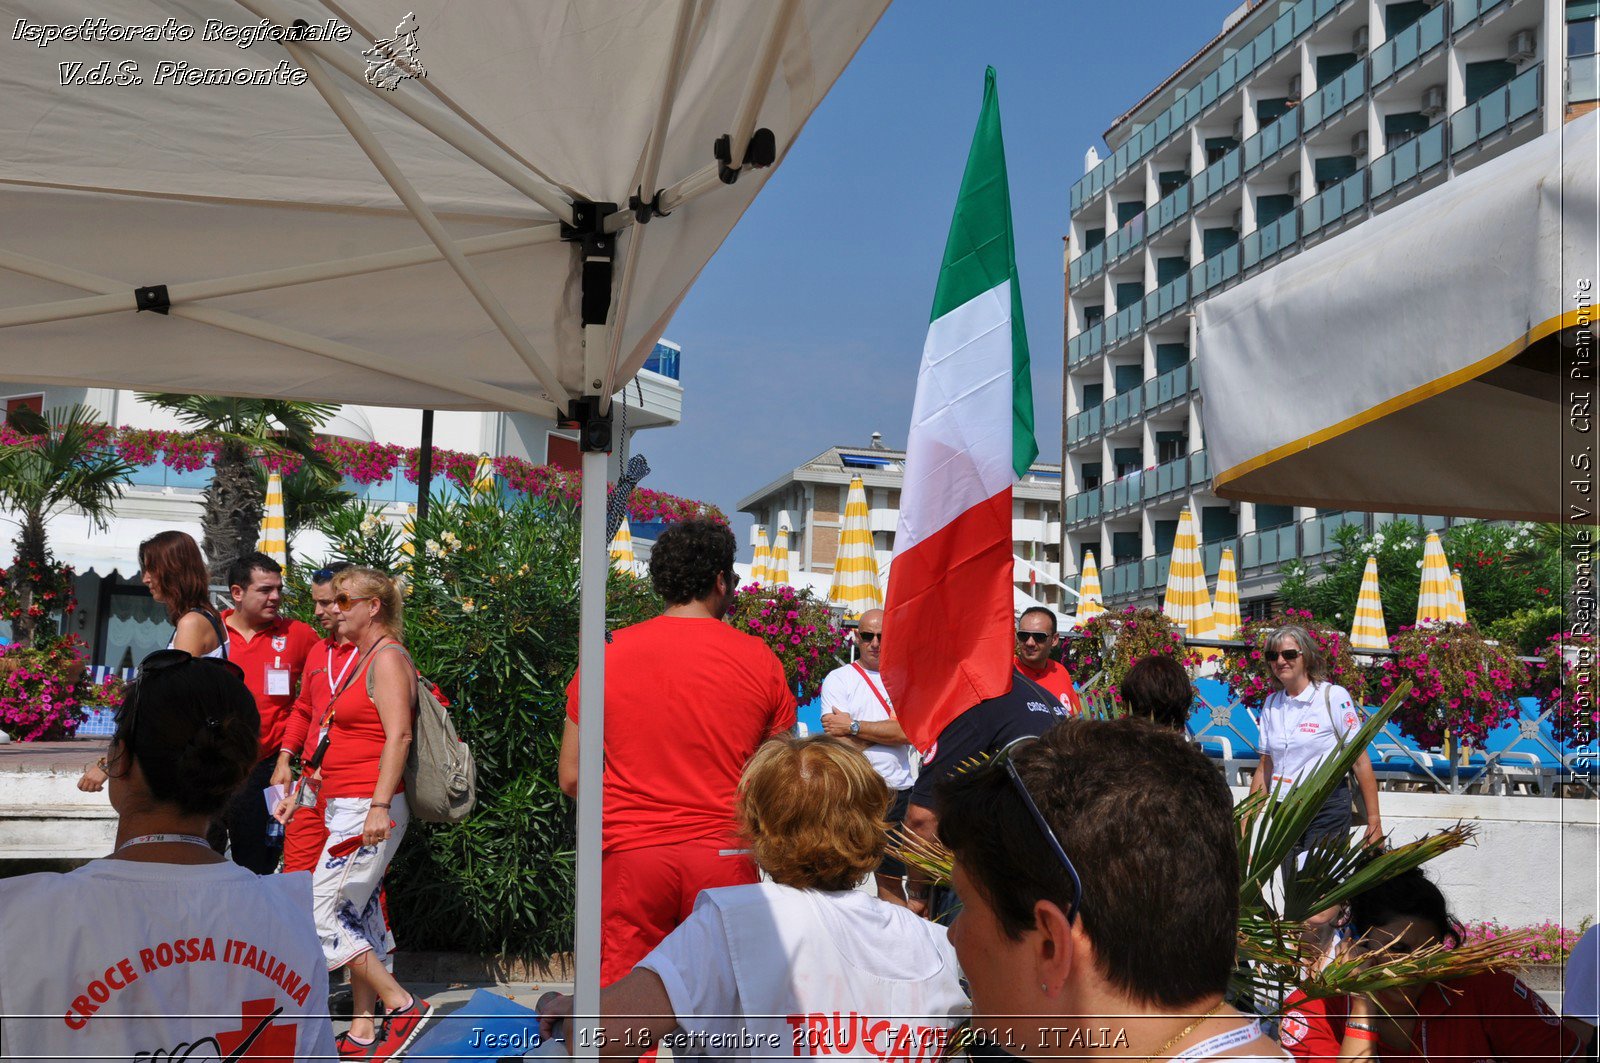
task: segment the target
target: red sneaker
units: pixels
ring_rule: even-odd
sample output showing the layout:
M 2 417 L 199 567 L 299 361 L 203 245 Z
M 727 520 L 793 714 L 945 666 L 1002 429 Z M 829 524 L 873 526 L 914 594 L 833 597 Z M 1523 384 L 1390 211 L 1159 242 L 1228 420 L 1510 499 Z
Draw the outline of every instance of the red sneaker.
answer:
M 399 1057 L 412 1042 L 431 1013 L 431 1004 L 425 1000 L 413 997 L 411 1004 L 404 1008 L 390 1013 L 384 1020 L 380 1038 L 371 1057 L 374 1060 L 383 1060 Z
M 338 1060 L 365 1060 L 370 1059 L 380 1043 L 378 1039 L 365 1044 L 356 1041 L 347 1032 L 337 1035 L 335 1042 Z

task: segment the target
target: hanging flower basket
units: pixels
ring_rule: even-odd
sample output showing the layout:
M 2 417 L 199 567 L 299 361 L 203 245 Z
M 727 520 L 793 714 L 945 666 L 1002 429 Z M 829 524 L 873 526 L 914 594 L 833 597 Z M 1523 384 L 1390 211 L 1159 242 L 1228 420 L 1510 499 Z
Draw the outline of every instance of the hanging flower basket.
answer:
M 1128 671 L 1136 661 L 1149 656 L 1171 657 L 1187 667 L 1198 665 L 1202 656 L 1184 646 L 1182 627 L 1156 609 L 1130 607 L 1118 613 L 1107 612 L 1096 615 L 1077 629 L 1083 637 L 1064 640 L 1063 660 L 1076 679 L 1086 683 L 1094 680 L 1092 691 L 1107 699 L 1112 713 L 1118 715 L 1125 711 L 1121 703 L 1120 686 Z
M 1329 681 L 1347 689 L 1356 705 L 1366 704 L 1371 684 L 1368 671 L 1357 663 L 1351 651 L 1347 634 L 1342 630 L 1317 620 L 1310 611 L 1290 609 L 1269 618 L 1248 621 L 1242 626 L 1239 638 L 1248 648 L 1227 651 L 1219 678 L 1229 686 L 1234 696 L 1251 709 L 1258 710 L 1277 686 L 1273 681 L 1265 657 L 1268 636 L 1279 627 L 1292 624 L 1305 628 L 1327 663 Z
M 1393 719 L 1404 733 L 1426 747 L 1443 744 L 1446 731 L 1463 744 L 1479 746 L 1489 731 L 1519 715 L 1516 693 L 1528 684 L 1527 670 L 1508 649 L 1489 642 L 1471 625 L 1448 624 L 1432 626 L 1402 627 L 1390 643 L 1398 656 L 1385 662 L 1379 688 L 1384 695 L 1408 679 L 1414 688 Z
M 1574 745 L 1588 744 L 1600 729 L 1600 707 L 1595 700 L 1600 693 L 1596 675 L 1595 644 L 1591 636 L 1566 632 L 1551 636 L 1539 653 L 1545 663 L 1532 669 L 1532 692 L 1539 699 L 1541 710 L 1551 710 L 1556 734 L 1564 742 Z
M 789 585 L 747 587 L 737 592 L 726 618 L 737 630 L 759 637 L 772 649 L 782 664 L 790 687 L 797 690 L 800 704 L 811 701 L 818 693 L 823 679 L 838 663 L 835 658 L 843 652 L 846 632 L 835 623 L 827 604 L 814 597 L 809 591 L 798 592 Z

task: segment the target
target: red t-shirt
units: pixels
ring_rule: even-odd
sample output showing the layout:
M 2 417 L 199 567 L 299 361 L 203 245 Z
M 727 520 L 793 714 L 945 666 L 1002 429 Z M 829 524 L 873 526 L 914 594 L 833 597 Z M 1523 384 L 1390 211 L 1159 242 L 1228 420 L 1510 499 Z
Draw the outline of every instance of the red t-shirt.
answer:
M 1411 1048 L 1379 1044 L 1379 1054 L 1385 1058 L 1419 1058 L 1427 1063 L 1478 1063 L 1487 1059 L 1516 1063 L 1523 1060 L 1553 1061 L 1574 1059 L 1583 1047 L 1579 1038 L 1567 1029 L 1537 993 L 1509 972 L 1488 972 L 1427 986 L 1417 1004 L 1418 1020 L 1412 1036 L 1421 1055 L 1416 1057 Z M 1298 1046 L 1292 1045 L 1286 1028 L 1282 1045 L 1299 1058 L 1338 1057 L 1347 1006 L 1343 999 L 1308 1003 L 1298 992 L 1286 1002 L 1286 1021 L 1291 1014 L 1306 1028 L 1303 1034 L 1296 1028 Z
M 1286 1000 L 1279 1031 L 1281 1044 L 1293 1057 L 1302 1060 L 1337 1061 L 1342 1055 L 1341 1049 L 1348 1012 L 1348 997 L 1338 997 L 1308 1000 L 1302 991 L 1296 990 Z
M 363 664 L 359 657 L 352 658 L 351 670 L 340 685 L 333 688 L 335 692 L 331 702 L 330 743 L 321 766 L 321 794 L 328 798 L 371 798 L 378 781 L 381 756 L 386 739 L 386 732 L 376 706 L 367 691 L 368 672 L 380 654 L 401 654 L 390 643 L 384 648 L 375 647 L 369 654 L 369 663 Z M 404 792 L 403 776 L 395 791 Z M 319 717 L 317 731 L 323 722 Z
M 280 749 L 296 753 L 304 760 L 313 754 L 320 738 L 320 725 L 332 698 L 333 686 L 348 675 L 348 670 L 354 667 L 355 649 L 354 644 L 323 638 L 312 650 L 306 662 L 299 693 L 286 720 Z
M 1081 701 L 1073 685 L 1073 680 L 1067 668 L 1055 660 L 1048 661 L 1045 669 L 1037 671 L 1019 658 L 1015 662 L 1018 670 L 1058 698 L 1072 716 L 1081 716 L 1083 711 Z
M 604 810 L 604 850 L 617 851 L 706 839 L 733 840 L 737 784 L 746 762 L 762 742 L 795 726 L 796 702 L 777 657 L 763 642 L 716 619 L 663 616 L 616 631 L 606 654 Z M 568 719 L 578 722 L 578 678 L 576 673 L 568 687 Z
M 261 719 L 259 754 L 262 759 L 276 756 L 283 743 L 284 728 L 292 706 L 308 653 L 321 640 L 314 629 L 304 622 L 283 617 L 248 638 L 226 622 L 234 611 L 230 609 L 221 614 L 229 637 L 228 658 L 243 669 L 245 684 L 254 697 Z

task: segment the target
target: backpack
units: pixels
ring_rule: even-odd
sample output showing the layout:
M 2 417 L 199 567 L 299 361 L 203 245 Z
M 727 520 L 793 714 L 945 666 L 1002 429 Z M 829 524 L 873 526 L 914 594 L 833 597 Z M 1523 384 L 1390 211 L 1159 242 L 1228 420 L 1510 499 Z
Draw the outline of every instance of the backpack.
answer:
M 406 801 L 412 815 L 423 821 L 439 823 L 458 823 L 470 814 L 476 803 L 476 766 L 470 747 L 460 739 L 447 709 L 433 684 L 418 673 L 416 689 L 416 712 L 412 741 L 404 773 Z M 368 667 L 365 682 L 369 699 L 373 696 L 373 673 Z

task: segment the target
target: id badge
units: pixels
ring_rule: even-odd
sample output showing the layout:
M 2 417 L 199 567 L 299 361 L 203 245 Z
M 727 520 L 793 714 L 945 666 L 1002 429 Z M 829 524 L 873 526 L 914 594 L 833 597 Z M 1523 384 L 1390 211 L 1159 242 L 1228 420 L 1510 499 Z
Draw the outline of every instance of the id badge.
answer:
M 295 803 L 297 807 L 315 808 L 318 800 L 318 789 L 316 781 L 308 775 L 301 779 L 296 791 Z
M 291 695 L 291 674 L 289 670 L 278 668 L 267 668 L 265 672 L 266 686 L 266 694 L 270 697 L 287 697 Z

